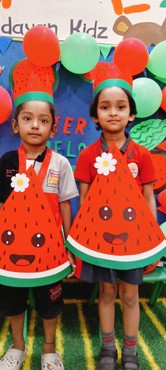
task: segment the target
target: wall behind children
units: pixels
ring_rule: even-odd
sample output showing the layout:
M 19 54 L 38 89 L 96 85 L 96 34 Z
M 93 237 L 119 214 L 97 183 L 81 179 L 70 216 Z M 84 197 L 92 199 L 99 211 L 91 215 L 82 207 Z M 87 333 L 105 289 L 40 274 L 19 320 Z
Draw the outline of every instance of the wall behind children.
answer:
M 35 0 L 21 0 L 2 0 L 0 4 L 0 84 L 11 94 L 9 79 L 10 70 L 17 61 L 25 58 L 22 46 L 22 40 L 27 30 L 38 24 L 44 24 L 53 30 L 61 43 L 70 35 L 76 32 L 86 32 L 96 39 L 100 49 L 100 62 L 112 61 L 114 49 L 119 42 L 125 38 L 134 37 L 143 41 L 148 46 L 149 53 L 154 46 L 166 39 L 166 0 L 146 1 L 130 0 L 83 0 L 62 0 Z M 86 81 L 83 76 L 69 72 L 62 64 L 58 62 L 57 66 L 59 81 L 54 97 L 58 127 L 57 134 L 47 145 L 67 157 L 74 168 L 79 152 L 99 137 L 100 133 L 96 131 L 95 125 L 89 115 L 89 106 L 93 96 L 93 88 L 92 83 Z M 161 185 L 155 192 L 158 209 L 158 222 L 165 225 L 166 219 L 166 174 L 163 169 L 166 164 L 166 144 L 164 132 L 166 128 L 166 112 L 160 108 L 152 116 L 142 119 L 137 117 L 133 126 L 139 125 L 143 121 L 148 122 L 143 133 L 136 129 L 136 134 L 142 134 L 144 144 L 150 150 L 148 146 L 149 124 L 151 125 L 155 142 L 154 154 L 159 153 L 165 161 L 165 165 L 158 169 L 159 176 L 162 178 Z M 20 138 L 13 135 L 11 127 L 11 116 L 9 120 L 0 125 L 0 155 L 9 150 L 16 149 L 20 143 Z M 162 90 L 165 86 L 165 80 L 156 80 Z M 73 213 L 77 212 L 77 201 L 73 201 Z M 152 78 L 149 71 L 145 70 L 142 75 Z

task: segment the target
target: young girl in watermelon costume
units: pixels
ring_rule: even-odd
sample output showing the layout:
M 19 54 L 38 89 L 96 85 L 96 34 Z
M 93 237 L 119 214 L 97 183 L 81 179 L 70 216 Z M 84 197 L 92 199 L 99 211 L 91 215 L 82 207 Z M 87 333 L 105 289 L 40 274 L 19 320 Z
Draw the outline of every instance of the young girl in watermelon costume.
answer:
M 90 108 L 90 114 L 98 128 L 102 133 L 99 139 L 81 152 L 78 158 L 75 171 L 75 177 L 79 184 L 80 196 L 80 209 L 69 234 L 66 245 L 72 252 L 83 260 L 80 278 L 85 281 L 92 283 L 99 282 L 99 314 L 102 336 L 102 347 L 96 370 L 116 370 L 117 351 L 115 343 L 115 332 L 114 328 L 115 312 L 115 300 L 118 292 L 123 306 L 124 344 L 122 350 L 122 365 L 124 370 L 136 370 L 140 369 L 139 361 L 137 355 L 137 339 L 140 315 L 138 286 L 142 281 L 143 267 L 136 268 L 140 262 L 130 262 L 132 267 L 126 269 L 125 264 L 131 259 L 129 254 L 126 258 L 127 246 L 127 238 L 132 227 L 132 223 L 136 216 L 135 210 L 128 207 L 130 195 L 124 193 L 126 185 L 118 174 L 118 169 L 122 166 L 122 171 L 126 174 L 128 169 L 124 167 L 123 163 L 128 166 L 134 178 L 133 182 L 136 182 L 142 193 L 152 214 L 156 218 L 156 206 L 153 191 L 153 184 L 155 176 L 151 158 L 148 150 L 132 141 L 129 134 L 125 130 L 129 123 L 133 121 L 137 112 L 135 102 L 132 96 L 132 79 L 128 78 L 123 72 L 116 68 L 116 76 L 113 75 L 111 65 L 103 62 L 99 66 L 94 82 L 95 97 Z M 123 194 L 126 203 L 123 214 L 128 224 L 129 231 L 122 233 L 123 225 L 121 219 L 121 204 L 123 205 Z M 124 257 L 120 255 L 121 261 L 115 262 L 114 252 L 120 248 Z M 109 226 L 109 221 L 114 219 L 116 231 L 115 236 Z M 110 246 L 111 256 L 103 257 L 101 252 Z M 144 228 L 142 232 L 146 234 L 146 220 L 144 220 Z M 142 231 L 137 229 L 137 240 Z M 109 172 L 111 178 L 106 180 Z M 116 203 L 114 204 L 114 195 L 116 195 Z M 139 198 L 140 190 L 136 189 Z M 114 154 L 118 156 L 118 160 L 114 158 Z M 92 247 L 97 244 L 96 249 Z M 105 230 L 102 223 L 105 223 Z M 109 264 L 113 268 L 108 268 Z
M 18 150 L 8 152 L 0 158 L 0 233 L 1 237 L 0 244 L 0 251 L 6 251 L 2 255 L 9 256 L 0 266 L 0 311 L 1 315 L 10 317 L 11 326 L 13 337 L 13 344 L 0 361 L 0 369 L 20 370 L 26 355 L 25 344 L 23 335 L 24 315 L 27 305 L 29 287 L 32 287 L 36 308 L 43 321 L 44 335 L 44 342 L 41 363 L 41 369 L 64 370 L 60 355 L 55 351 L 55 336 L 57 316 L 61 313 L 63 305 L 61 280 L 66 276 L 72 276 L 75 272 L 75 260 L 71 253 L 64 248 L 64 242 L 61 229 L 63 224 L 63 233 L 66 238 L 71 227 L 72 217 L 70 199 L 78 195 L 78 193 L 71 166 L 66 158 L 46 147 L 46 141 L 54 136 L 56 129 L 53 93 L 54 75 L 52 66 L 48 67 L 39 67 L 26 60 L 18 63 L 12 71 L 12 78 L 13 98 L 16 109 L 12 125 L 14 134 L 19 134 L 22 144 Z

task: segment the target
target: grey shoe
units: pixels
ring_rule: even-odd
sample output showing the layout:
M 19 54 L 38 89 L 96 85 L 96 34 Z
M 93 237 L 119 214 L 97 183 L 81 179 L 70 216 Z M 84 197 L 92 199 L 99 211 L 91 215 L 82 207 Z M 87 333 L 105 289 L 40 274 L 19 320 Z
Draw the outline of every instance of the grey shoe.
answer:
M 104 349 L 102 348 L 97 364 L 96 370 L 116 370 L 117 350 L 112 350 Z
M 140 366 L 139 361 L 137 355 L 136 356 L 132 355 L 123 355 L 122 353 L 122 366 L 123 370 L 140 370 Z

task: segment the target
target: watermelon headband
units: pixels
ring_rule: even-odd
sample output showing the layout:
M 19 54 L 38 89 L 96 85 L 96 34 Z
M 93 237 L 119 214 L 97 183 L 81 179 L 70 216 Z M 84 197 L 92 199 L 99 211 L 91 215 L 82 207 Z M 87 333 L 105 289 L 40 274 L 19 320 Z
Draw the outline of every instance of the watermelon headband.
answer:
M 101 91 L 106 88 L 111 87 L 117 86 L 118 87 L 124 89 L 131 95 L 132 95 L 132 77 L 130 73 L 128 71 L 122 70 L 113 62 L 109 63 L 105 62 L 99 62 L 95 68 L 94 75 L 94 94 L 95 96 Z
M 110 79 L 106 80 L 100 83 L 95 90 L 94 93 L 95 96 L 102 90 L 109 87 L 114 87 L 114 86 L 125 89 L 126 90 L 132 95 L 132 86 L 131 88 L 130 84 L 123 80 L 119 79 Z
M 21 104 L 30 101 L 39 100 L 48 102 L 54 104 L 53 93 L 54 86 L 55 82 L 55 77 L 54 72 L 52 66 L 44 67 L 35 65 L 26 59 L 19 62 L 11 68 L 10 77 L 10 81 L 12 89 L 13 98 L 15 107 L 17 107 Z

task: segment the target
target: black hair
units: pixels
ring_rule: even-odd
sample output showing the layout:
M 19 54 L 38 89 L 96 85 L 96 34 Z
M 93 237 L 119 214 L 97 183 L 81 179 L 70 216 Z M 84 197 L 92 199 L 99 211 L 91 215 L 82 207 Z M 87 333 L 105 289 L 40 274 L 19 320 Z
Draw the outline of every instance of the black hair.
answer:
M 50 107 L 50 111 L 52 118 L 52 126 L 54 125 L 55 121 L 55 108 L 53 104 L 49 102 L 48 103 Z M 17 123 L 18 121 L 18 116 L 22 108 L 24 103 L 23 103 L 19 105 L 18 105 L 15 110 L 14 117 L 14 118 L 16 121 Z
M 97 109 L 99 97 L 102 90 L 94 97 L 90 106 L 89 112 L 91 117 L 94 118 L 98 118 L 97 113 Z M 130 110 L 130 115 L 134 114 L 135 116 L 137 113 L 136 104 L 133 98 L 129 92 L 126 89 L 122 88 L 121 88 L 126 94 L 128 98 L 129 102 Z M 102 129 L 99 122 L 95 122 L 96 126 L 96 130 L 102 130 Z M 128 124 L 127 127 L 129 124 L 128 122 Z

